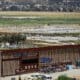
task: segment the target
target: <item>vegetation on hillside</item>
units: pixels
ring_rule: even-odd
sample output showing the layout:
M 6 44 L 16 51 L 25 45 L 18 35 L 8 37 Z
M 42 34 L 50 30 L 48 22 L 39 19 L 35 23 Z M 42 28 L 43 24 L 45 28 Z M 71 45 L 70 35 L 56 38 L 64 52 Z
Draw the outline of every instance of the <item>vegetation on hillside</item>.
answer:
M 47 25 L 54 24 L 80 24 L 80 13 L 64 13 L 60 12 L 62 13 L 54 12 L 17 12 L 13 11 L 15 12 L 0 12 L 0 24 L 1 26 L 4 25 L 2 26 L 7 25 L 27 25 L 25 26 L 30 25 L 32 26 L 33 25 L 42 25 L 49 24 Z
M 26 40 L 26 36 L 21 34 L 14 34 L 10 35 L 0 35 L 0 42 L 6 42 L 13 43 L 17 43 L 22 42 Z

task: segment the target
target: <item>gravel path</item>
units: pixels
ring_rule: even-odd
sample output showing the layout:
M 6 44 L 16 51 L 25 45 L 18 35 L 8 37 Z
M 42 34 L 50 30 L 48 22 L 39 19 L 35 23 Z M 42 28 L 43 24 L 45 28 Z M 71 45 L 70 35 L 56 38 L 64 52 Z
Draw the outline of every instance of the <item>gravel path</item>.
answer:
M 52 77 L 53 79 L 51 80 L 56 80 L 54 79 L 58 78 L 58 76 L 62 75 L 66 75 L 70 77 L 74 77 L 72 78 L 76 77 L 79 78 L 78 80 L 80 80 L 80 75 L 80 69 L 73 69 L 75 70 L 71 70 L 62 72 L 51 73 L 47 75 L 53 76 Z M 20 75 L 22 79 L 22 80 L 26 79 L 24 80 L 27 80 L 27 76 L 28 77 L 33 74 L 33 75 L 38 74 L 43 74 L 41 73 L 30 73 L 28 74 Z M 16 80 L 20 79 L 19 78 L 19 74 L 18 76 L 12 76 L 0 78 L 0 80 L 11 80 L 11 78 L 16 78 Z M 45 75 L 45 74 L 44 73 L 44 75 Z

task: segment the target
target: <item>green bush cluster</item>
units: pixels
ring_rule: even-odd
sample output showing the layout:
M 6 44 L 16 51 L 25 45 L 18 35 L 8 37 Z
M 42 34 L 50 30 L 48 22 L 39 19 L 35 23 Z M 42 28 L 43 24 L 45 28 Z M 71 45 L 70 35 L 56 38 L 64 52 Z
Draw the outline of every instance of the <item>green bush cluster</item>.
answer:
M 70 78 L 64 75 L 60 75 L 62 76 L 59 76 L 57 80 L 72 80 L 72 78 Z

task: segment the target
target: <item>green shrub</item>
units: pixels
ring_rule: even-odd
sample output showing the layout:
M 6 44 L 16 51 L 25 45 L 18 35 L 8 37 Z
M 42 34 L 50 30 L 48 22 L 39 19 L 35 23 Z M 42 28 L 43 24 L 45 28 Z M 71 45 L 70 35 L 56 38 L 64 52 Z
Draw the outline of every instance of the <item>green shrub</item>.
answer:
M 72 80 L 72 79 L 64 75 L 60 75 L 62 76 L 59 76 L 57 80 Z

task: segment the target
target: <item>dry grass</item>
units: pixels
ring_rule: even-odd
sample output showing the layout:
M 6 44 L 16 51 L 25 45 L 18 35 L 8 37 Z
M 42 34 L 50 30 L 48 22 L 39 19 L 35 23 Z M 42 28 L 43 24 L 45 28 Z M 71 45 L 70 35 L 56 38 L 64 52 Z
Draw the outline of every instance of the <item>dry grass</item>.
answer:
M 0 11 L 0 16 L 33 16 L 46 17 L 51 17 L 58 18 L 62 17 L 63 19 L 63 17 L 74 18 L 79 18 L 80 20 L 80 13 L 73 12 L 69 13 L 71 12 L 29 12 L 15 11 L 10 12 L 12 11 Z

